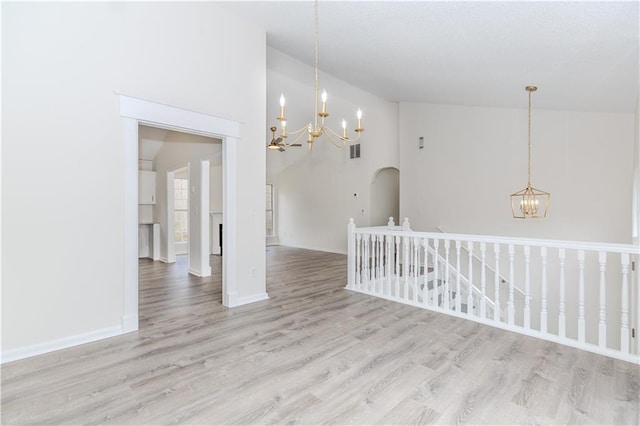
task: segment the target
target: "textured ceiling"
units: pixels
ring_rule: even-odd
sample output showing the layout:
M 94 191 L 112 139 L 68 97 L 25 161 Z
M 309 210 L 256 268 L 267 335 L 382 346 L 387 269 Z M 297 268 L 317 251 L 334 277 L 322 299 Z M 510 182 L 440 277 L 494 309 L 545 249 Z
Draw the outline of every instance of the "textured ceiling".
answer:
M 351 1 L 347 2 L 319 1 L 320 66 L 321 70 L 388 100 L 503 107 L 521 107 L 526 104 L 526 85 L 539 85 L 533 105 L 540 108 L 584 111 L 631 112 L 635 111 L 639 82 L 639 2 L 513 2 Z M 308 1 L 288 1 L 229 2 L 221 1 L 220 5 L 266 30 L 269 45 L 309 65 L 313 65 L 313 3 Z

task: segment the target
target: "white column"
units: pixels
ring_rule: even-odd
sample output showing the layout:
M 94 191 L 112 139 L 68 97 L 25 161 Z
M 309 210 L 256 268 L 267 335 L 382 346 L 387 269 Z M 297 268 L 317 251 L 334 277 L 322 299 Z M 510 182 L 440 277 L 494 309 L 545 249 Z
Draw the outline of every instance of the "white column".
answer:
M 138 185 L 126 183 L 138 182 L 138 120 L 125 117 L 123 125 L 124 157 L 125 162 L 124 209 L 124 233 L 125 237 L 123 250 L 124 274 L 123 314 L 121 324 L 123 333 L 131 332 L 138 330 L 138 230 Z
M 237 249 L 237 200 L 235 188 L 233 186 L 237 181 L 237 139 L 233 138 L 225 138 L 222 145 L 223 157 L 223 230 L 224 234 L 223 241 L 223 262 L 222 281 L 223 305 L 230 307 L 236 306 L 238 302 L 237 279 L 237 260 L 238 256 Z

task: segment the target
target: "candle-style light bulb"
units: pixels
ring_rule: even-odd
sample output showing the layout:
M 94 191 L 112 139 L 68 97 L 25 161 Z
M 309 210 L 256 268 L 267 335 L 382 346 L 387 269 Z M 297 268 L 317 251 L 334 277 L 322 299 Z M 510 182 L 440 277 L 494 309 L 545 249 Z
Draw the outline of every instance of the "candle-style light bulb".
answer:
M 323 90 L 322 94 L 321 95 L 321 100 L 322 104 L 321 107 L 321 111 L 320 116 L 322 117 L 326 117 L 326 107 L 327 95 L 326 90 Z
M 357 113 L 357 130 L 355 131 L 363 131 L 361 122 L 362 116 L 362 112 L 360 108 L 358 108 Z
M 285 120 L 285 99 L 284 94 L 281 94 L 280 99 L 280 114 L 278 118 L 279 121 Z
M 343 139 L 346 139 L 347 137 L 347 123 L 345 119 L 342 119 L 341 126 L 342 124 L 343 134 Z

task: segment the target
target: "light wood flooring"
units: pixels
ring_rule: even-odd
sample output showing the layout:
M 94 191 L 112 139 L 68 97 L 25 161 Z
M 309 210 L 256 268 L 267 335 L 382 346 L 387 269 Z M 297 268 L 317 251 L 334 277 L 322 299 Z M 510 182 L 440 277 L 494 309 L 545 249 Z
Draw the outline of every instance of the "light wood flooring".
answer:
M 140 331 L 134 333 L 2 365 L 2 424 L 558 424 L 639 424 L 639 366 L 345 290 L 347 258 L 342 255 L 271 246 L 267 250 L 269 300 L 229 310 L 221 305 L 220 257 L 212 256 L 214 277 L 203 279 L 187 276 L 184 257 L 172 265 L 140 260 Z

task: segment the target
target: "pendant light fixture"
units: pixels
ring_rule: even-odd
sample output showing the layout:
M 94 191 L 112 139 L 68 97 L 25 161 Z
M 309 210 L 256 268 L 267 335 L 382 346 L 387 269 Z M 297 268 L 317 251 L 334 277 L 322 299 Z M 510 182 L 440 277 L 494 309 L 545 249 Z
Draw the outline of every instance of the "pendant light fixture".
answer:
M 279 137 L 282 141 L 278 144 L 281 147 L 295 146 L 296 142 L 301 141 L 306 134 L 309 149 L 311 149 L 315 140 L 322 135 L 325 135 L 327 139 L 337 147 L 342 148 L 346 142 L 353 142 L 357 141 L 364 130 L 362 126 L 362 112 L 359 108 L 356 115 L 357 123 L 355 130 L 356 134 L 355 138 L 350 138 L 347 134 L 347 124 L 346 120 L 342 119 L 341 124 L 341 132 L 339 133 L 325 125 L 325 119 L 330 115 L 327 111 L 327 93 L 323 90 L 320 97 L 321 103 L 319 112 L 318 91 L 318 26 L 318 1 L 315 0 L 314 4 L 315 30 L 314 36 L 315 58 L 314 103 L 314 117 L 308 124 L 297 130 L 293 131 L 287 131 L 287 120 L 285 116 L 285 98 L 283 93 L 280 97 L 280 115 L 276 118 L 280 123 L 280 133 Z M 291 142 L 286 142 L 291 139 Z
M 526 90 L 528 94 L 528 179 L 527 186 L 523 189 L 510 195 L 513 218 L 519 219 L 538 218 L 546 217 L 549 205 L 550 193 L 534 188 L 531 183 L 531 94 L 537 90 L 537 86 L 527 86 Z

